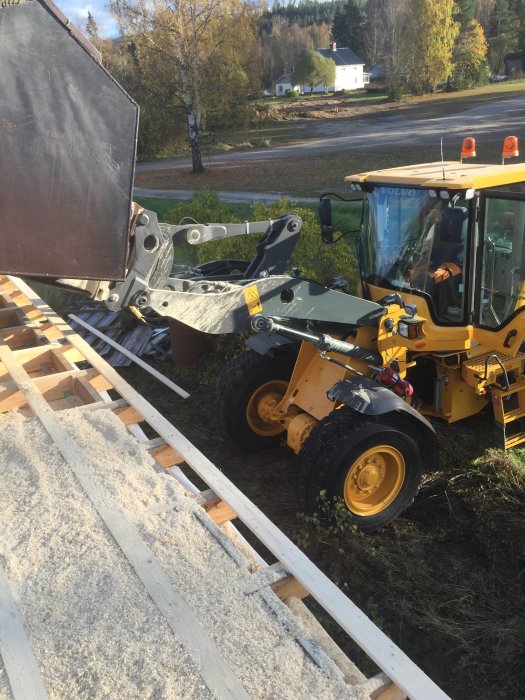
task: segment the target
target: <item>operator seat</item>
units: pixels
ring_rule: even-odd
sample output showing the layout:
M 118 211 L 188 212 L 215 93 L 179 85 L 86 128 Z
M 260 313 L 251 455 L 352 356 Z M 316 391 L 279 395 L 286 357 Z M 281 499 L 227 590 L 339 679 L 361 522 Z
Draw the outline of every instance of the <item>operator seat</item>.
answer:
M 464 208 L 448 208 L 443 210 L 441 221 L 434 244 L 434 248 L 432 252 L 432 260 L 436 268 L 446 262 L 454 263 L 462 267 L 464 247 L 463 234 L 463 229 L 467 216 L 467 210 Z
M 461 322 L 463 315 L 463 297 L 464 255 L 465 249 L 464 226 L 467 219 L 467 208 L 458 207 L 443 209 L 439 229 L 436 233 L 432 255 L 433 271 L 433 283 L 430 291 L 438 320 L 444 323 L 449 322 Z

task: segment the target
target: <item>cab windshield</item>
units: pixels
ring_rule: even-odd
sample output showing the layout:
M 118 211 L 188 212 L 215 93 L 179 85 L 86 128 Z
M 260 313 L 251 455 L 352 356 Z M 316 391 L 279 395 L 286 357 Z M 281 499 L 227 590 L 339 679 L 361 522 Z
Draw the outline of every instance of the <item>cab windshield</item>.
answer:
M 364 221 L 363 262 L 366 279 L 370 284 L 430 295 L 437 321 L 444 323 L 462 322 L 464 316 L 464 268 L 468 213 L 466 202 L 456 197 L 452 200 L 429 196 L 429 190 L 387 186 L 378 186 L 368 193 Z

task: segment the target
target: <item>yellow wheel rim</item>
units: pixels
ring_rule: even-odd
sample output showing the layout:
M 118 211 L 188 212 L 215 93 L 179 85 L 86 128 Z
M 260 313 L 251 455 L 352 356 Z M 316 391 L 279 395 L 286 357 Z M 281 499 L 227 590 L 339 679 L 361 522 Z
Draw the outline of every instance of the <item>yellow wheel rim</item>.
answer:
M 283 380 L 273 380 L 262 385 L 253 393 L 248 402 L 246 409 L 246 416 L 249 427 L 255 433 L 262 436 L 267 437 L 275 436 L 284 431 L 285 428 L 279 423 L 271 419 L 271 415 L 274 409 L 285 395 L 288 386 L 288 382 Z
M 343 489 L 344 500 L 349 510 L 356 515 L 369 516 L 379 513 L 389 506 L 399 494 L 405 478 L 405 461 L 403 455 L 394 447 L 387 445 L 377 445 L 364 452 L 351 466 L 345 478 Z

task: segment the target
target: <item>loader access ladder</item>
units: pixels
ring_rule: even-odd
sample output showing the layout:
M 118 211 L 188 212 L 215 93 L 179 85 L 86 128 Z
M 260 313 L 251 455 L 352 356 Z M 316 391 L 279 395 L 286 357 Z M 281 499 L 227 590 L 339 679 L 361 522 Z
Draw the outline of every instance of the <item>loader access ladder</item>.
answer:
M 517 446 L 525 442 L 525 353 L 518 353 L 513 358 L 496 352 L 492 352 L 477 357 L 465 362 L 463 366 L 468 379 L 478 381 L 478 391 L 487 391 L 490 395 L 492 403 L 495 424 L 500 429 L 501 441 L 501 447 L 506 450 Z

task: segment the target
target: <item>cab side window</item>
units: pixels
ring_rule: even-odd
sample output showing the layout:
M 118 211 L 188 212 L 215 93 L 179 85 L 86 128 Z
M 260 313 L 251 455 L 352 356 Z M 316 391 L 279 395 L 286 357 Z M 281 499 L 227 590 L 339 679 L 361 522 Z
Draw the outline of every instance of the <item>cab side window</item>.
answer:
M 479 325 L 491 328 L 496 328 L 503 324 L 513 312 L 525 305 L 525 257 L 524 242 L 525 220 L 525 202 L 508 198 L 491 196 L 486 198 L 483 237 L 481 296 L 479 314 Z

